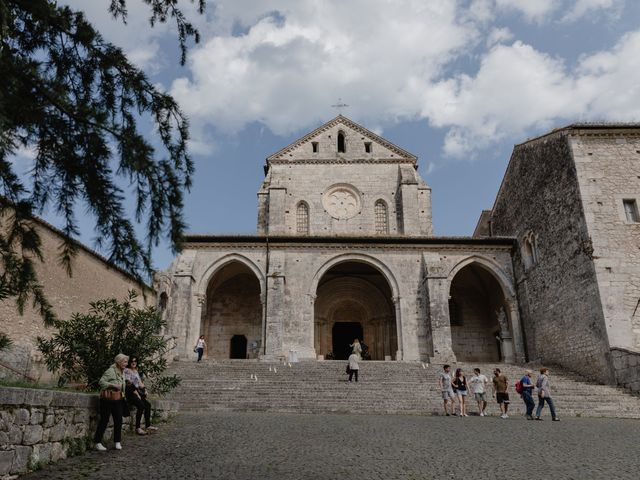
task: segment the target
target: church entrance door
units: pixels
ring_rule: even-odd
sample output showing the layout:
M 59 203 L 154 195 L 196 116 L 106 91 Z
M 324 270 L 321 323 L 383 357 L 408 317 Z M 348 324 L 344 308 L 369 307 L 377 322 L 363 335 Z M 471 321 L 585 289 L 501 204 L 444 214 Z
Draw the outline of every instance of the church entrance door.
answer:
M 332 334 L 332 339 L 334 359 L 341 360 L 347 359 L 353 349 L 348 345 L 352 344 L 355 338 L 362 340 L 363 338 L 363 332 L 362 325 L 357 322 L 338 322 L 333 325 Z
M 247 355 L 247 340 L 246 336 L 242 335 L 235 335 L 231 338 L 230 345 L 230 359 L 246 359 Z

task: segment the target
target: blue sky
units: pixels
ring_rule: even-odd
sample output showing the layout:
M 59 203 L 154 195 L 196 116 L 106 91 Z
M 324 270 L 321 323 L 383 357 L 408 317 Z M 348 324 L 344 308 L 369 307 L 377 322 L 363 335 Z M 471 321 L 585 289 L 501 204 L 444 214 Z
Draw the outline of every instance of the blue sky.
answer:
M 191 150 L 196 166 L 193 188 L 186 198 L 185 211 L 190 233 L 255 233 L 256 224 L 256 193 L 263 178 L 264 158 L 338 114 L 331 106 L 340 98 L 349 105 L 342 113 L 419 157 L 419 172 L 432 188 L 435 235 L 471 235 L 481 210 L 491 206 L 514 144 L 575 121 L 639 121 L 640 113 L 640 2 L 632 0 L 290 0 L 286 1 L 228 0 L 207 3 L 207 15 L 198 16 L 189 1 L 180 2 L 203 35 L 201 43 L 190 47 L 187 65 L 180 67 L 175 32 L 172 24 L 148 27 L 148 7 L 139 0 L 128 0 L 130 17 L 126 27 L 109 16 L 106 1 L 67 0 L 72 7 L 84 10 L 107 39 L 118 45 L 165 90 L 173 93 L 193 125 Z M 154 251 L 155 266 L 165 269 L 174 257 L 165 244 Z M 92 218 L 81 218 L 82 241 L 93 247 Z

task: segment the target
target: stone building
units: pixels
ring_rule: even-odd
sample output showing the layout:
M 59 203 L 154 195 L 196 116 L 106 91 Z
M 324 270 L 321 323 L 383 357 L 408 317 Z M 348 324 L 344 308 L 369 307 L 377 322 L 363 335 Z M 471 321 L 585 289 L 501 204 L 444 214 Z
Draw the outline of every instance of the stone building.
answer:
M 276 358 L 292 355 L 301 359 L 346 358 L 350 343 L 358 336 L 369 346 L 372 360 L 507 362 L 525 361 L 525 346 L 521 328 L 512 261 L 515 243 L 512 237 L 448 238 L 432 236 L 431 190 L 417 172 L 417 157 L 340 115 L 266 159 L 265 179 L 258 192 L 257 235 L 247 236 L 188 235 L 183 251 L 168 271 L 158 275 L 155 283 L 169 323 L 166 333 L 177 338 L 179 356 L 189 357 L 200 333 L 206 336 L 209 358 Z
M 59 318 L 67 318 L 77 312 L 88 312 L 90 302 L 105 298 L 125 298 L 129 290 L 135 290 L 140 294 L 137 300 L 140 306 L 156 304 L 155 291 L 123 270 L 112 264 L 103 257 L 77 241 L 77 253 L 73 260 L 72 274 L 70 278 L 58 260 L 59 246 L 65 234 L 41 219 L 34 218 L 34 224 L 42 242 L 41 248 L 44 261 L 35 263 L 36 271 L 45 293 Z M 8 351 L 0 352 L 0 378 L 24 374 L 34 378 L 46 380 L 51 377 L 36 347 L 37 336 L 47 337 L 53 330 L 44 326 L 40 314 L 28 303 L 25 307 L 24 315 L 19 315 L 14 301 L 10 298 L 0 303 L 0 331 L 7 333 L 14 343 Z
M 513 254 L 516 287 L 528 357 L 565 366 L 601 381 L 628 385 L 640 379 L 640 242 L 640 125 L 592 124 L 575 124 L 527 141 L 515 147 L 493 207 L 482 214 L 474 235 L 479 238 L 507 236 L 515 238 L 518 245 Z

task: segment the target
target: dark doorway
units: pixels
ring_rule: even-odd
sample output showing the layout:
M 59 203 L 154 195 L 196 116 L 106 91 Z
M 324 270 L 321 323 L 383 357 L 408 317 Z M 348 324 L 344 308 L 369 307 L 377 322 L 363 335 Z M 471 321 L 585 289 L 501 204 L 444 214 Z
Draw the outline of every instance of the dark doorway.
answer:
M 351 353 L 351 348 L 348 346 L 353 343 L 354 339 L 357 338 L 362 341 L 363 337 L 363 331 L 361 323 L 355 322 L 336 322 L 332 328 L 333 354 L 335 359 L 346 360 Z
M 247 340 L 246 336 L 242 335 L 235 335 L 231 338 L 230 353 L 230 359 L 246 359 L 247 355 Z

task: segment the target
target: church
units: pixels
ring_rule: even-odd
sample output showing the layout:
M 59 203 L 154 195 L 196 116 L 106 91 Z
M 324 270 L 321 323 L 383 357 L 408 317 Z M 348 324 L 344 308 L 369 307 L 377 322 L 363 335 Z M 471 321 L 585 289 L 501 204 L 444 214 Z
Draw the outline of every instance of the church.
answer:
M 472 237 L 439 237 L 432 234 L 431 189 L 417 172 L 417 157 L 341 115 L 266 158 L 265 178 L 257 193 L 257 234 L 240 236 L 192 234 L 185 237 L 184 249 L 168 270 L 157 274 L 154 282 L 167 323 L 166 334 L 176 338 L 176 358 L 190 358 L 197 338 L 204 334 L 211 359 L 314 360 L 345 359 L 355 337 L 367 344 L 371 360 L 415 362 L 540 363 L 560 365 L 602 383 L 617 383 L 640 392 L 640 213 L 640 124 L 572 124 L 516 145 L 492 208 L 482 212 Z

